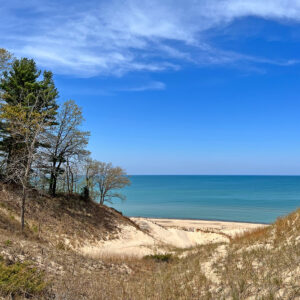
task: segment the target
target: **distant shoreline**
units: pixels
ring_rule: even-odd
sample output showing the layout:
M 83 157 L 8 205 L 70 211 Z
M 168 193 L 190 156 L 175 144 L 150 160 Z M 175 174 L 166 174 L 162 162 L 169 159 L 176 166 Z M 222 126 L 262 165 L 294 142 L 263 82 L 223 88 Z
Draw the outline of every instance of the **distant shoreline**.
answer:
M 128 174 L 129 178 L 131 176 L 202 176 L 209 177 L 207 176 L 216 177 L 260 177 L 300 177 L 300 174 L 257 174 L 259 175 L 251 174 L 205 174 L 161 174 Z
M 260 222 L 242 221 L 229 220 L 219 219 L 207 219 L 189 218 L 181 218 L 163 217 L 153 217 L 135 216 L 126 216 L 129 218 L 139 218 L 151 220 L 165 220 L 176 221 L 174 220 L 183 221 L 193 221 L 208 222 L 212 222 L 231 223 L 235 223 L 240 224 L 238 223 L 244 224 L 263 225 L 270 225 L 273 223 Z
M 283 217 L 299 207 L 300 195 L 300 176 L 264 175 L 255 176 L 253 175 L 245 175 L 241 176 L 237 175 L 170 175 L 139 175 L 137 176 L 131 176 L 131 186 L 125 188 L 123 193 L 129 201 L 112 204 L 112 206 L 121 211 L 128 216 L 136 216 L 157 218 L 203 220 L 214 221 L 263 224 L 271 224 L 275 222 L 278 217 Z
M 238 234 L 244 233 L 245 231 L 252 230 L 263 227 L 267 227 L 271 225 L 269 224 L 242 222 L 218 221 L 206 220 L 184 219 L 155 218 L 131 217 L 130 219 L 135 222 L 142 224 L 151 222 L 157 225 L 161 226 L 165 228 L 171 228 L 196 232 L 194 231 L 211 232 L 218 233 L 227 235 L 232 237 Z

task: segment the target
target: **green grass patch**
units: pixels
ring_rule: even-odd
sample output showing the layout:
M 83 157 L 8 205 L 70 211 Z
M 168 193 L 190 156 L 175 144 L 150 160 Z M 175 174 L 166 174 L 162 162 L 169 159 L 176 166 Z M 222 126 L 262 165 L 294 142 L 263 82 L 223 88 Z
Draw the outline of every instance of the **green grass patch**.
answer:
M 4 243 L 6 247 L 7 245 L 7 247 L 12 245 L 12 241 L 11 240 L 6 240 Z
M 37 225 L 33 225 L 32 224 L 31 229 L 34 233 L 38 233 L 38 226 Z
M 44 279 L 44 273 L 40 271 L 36 268 L 32 266 L 29 262 L 6 264 L 4 260 L 0 256 L 0 295 L 6 296 L 9 295 L 28 295 L 26 296 L 41 294 L 45 289 L 47 285 Z

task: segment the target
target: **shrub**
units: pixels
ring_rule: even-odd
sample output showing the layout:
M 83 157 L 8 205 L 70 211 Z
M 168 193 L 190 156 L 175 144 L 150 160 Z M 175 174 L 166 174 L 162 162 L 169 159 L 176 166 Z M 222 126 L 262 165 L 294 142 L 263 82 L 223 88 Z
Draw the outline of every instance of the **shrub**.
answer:
M 164 253 L 166 254 L 160 254 L 148 255 L 144 257 L 147 259 L 152 259 L 158 262 L 169 262 L 172 258 L 172 254 L 168 253 Z
M 34 233 L 38 233 L 39 229 L 37 225 L 32 225 L 31 229 Z
M 68 250 L 69 250 L 69 248 L 64 242 L 60 241 L 56 244 L 56 249 L 65 251 Z
M 44 280 L 44 273 L 40 271 L 36 268 L 32 266 L 29 262 L 19 263 L 14 263 L 9 265 L 8 266 L 0 256 L 0 295 L 6 296 L 9 295 L 32 295 L 39 294 L 46 288 L 46 284 Z
M 81 197 L 84 201 L 88 201 L 90 199 L 89 190 L 88 186 L 84 186 L 82 189 L 81 193 Z
M 6 240 L 4 243 L 6 247 L 7 245 L 7 247 L 11 245 L 12 245 L 12 241 L 11 240 Z

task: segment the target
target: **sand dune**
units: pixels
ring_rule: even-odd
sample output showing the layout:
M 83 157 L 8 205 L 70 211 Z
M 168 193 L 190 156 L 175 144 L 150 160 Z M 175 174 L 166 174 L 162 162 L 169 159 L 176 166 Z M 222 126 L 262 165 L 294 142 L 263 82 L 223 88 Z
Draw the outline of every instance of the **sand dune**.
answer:
M 150 219 L 144 218 L 131 218 L 143 230 L 139 230 L 132 226 L 125 225 L 120 228 L 120 232 L 117 239 L 106 241 L 100 241 L 92 245 L 90 244 L 86 245 L 80 249 L 83 253 L 94 257 L 109 256 L 136 256 L 140 257 L 151 254 L 169 252 L 174 248 L 188 248 L 199 245 L 221 242 L 229 242 L 229 237 L 241 232 L 261 226 L 266 226 L 261 224 L 240 223 L 230 222 L 224 222 L 189 220 Z

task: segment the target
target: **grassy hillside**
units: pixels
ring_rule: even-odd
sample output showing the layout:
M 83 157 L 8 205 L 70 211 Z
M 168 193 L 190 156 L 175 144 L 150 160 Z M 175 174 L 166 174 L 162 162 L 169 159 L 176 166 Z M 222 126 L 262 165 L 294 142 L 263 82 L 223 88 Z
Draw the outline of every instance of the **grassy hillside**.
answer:
M 41 194 L 37 191 L 33 190 L 30 194 L 26 209 L 26 229 L 25 233 L 29 236 L 39 237 L 52 242 L 59 242 L 66 238 L 70 240 L 70 246 L 74 246 L 87 239 L 91 240 L 108 239 L 113 238 L 118 229 L 121 224 L 128 224 L 136 226 L 131 220 L 123 216 L 115 210 L 105 206 L 101 206 L 91 201 L 86 202 L 78 195 L 59 195 L 55 198 L 51 197 L 46 194 Z M 19 200 L 21 191 L 15 186 L 6 185 L 0 184 L 0 209 L 2 217 L 0 225 L 0 230 L 3 229 L 14 232 L 18 231 L 19 225 L 19 215 L 20 207 Z
M 134 272 L 127 278 L 115 280 L 113 276 L 108 276 L 100 282 L 93 278 L 88 278 L 83 286 L 86 294 L 91 299 L 300 299 L 300 209 L 286 217 L 280 219 L 271 226 L 263 229 L 256 230 L 235 238 L 228 244 L 213 244 L 190 249 L 189 254 L 181 259 L 173 255 L 173 258 L 161 256 L 126 262 Z M 80 290 L 72 284 L 69 289 L 74 297 Z M 98 296 L 105 291 L 105 297 Z
M 11 299 L 11 295 L 21 299 L 28 297 L 36 299 L 173 299 L 300 299 L 300 209 L 284 218 L 277 220 L 273 225 L 235 237 L 231 242 L 206 245 L 186 250 L 173 249 L 171 254 L 146 257 L 142 259 L 109 257 L 98 259 L 93 259 L 79 254 L 75 249 L 87 241 L 107 240 L 115 238 L 121 225 L 125 225 L 138 227 L 130 220 L 111 208 L 101 207 L 92 202 L 85 202 L 78 196 L 60 196 L 53 198 L 33 192 L 28 203 L 26 228 L 24 236 L 19 233 L 19 206 L 18 201 L 19 193 L 16 187 L 1 185 L 0 198 L 0 294 L 3 298 Z

